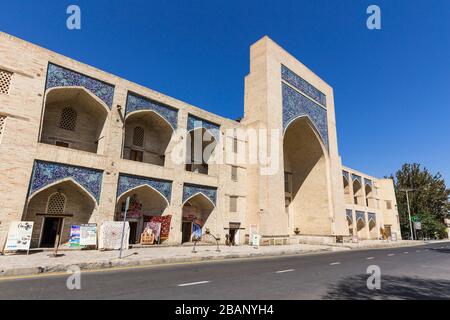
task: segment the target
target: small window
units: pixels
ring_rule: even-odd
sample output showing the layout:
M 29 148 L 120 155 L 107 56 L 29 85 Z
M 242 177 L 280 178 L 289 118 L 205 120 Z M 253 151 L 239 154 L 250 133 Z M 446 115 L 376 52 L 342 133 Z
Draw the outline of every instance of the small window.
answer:
M 236 196 L 230 196 L 230 212 L 237 212 L 237 203 L 238 197 Z
M 1 144 L 2 137 L 5 130 L 6 125 L 6 121 L 7 117 L 5 116 L 0 116 L 0 142 Z
M 64 213 L 65 207 L 66 199 L 65 195 L 59 192 L 58 192 L 51 195 L 48 200 L 47 211 L 48 214 L 53 215 L 60 215 Z
M 237 138 L 233 138 L 233 151 L 234 153 L 238 153 L 238 140 Z
M 141 127 L 135 127 L 133 133 L 133 145 L 141 147 L 143 147 L 144 143 L 144 129 Z
M 77 123 L 77 112 L 73 109 L 69 107 L 62 109 L 59 128 L 70 131 L 75 131 Z
M 141 151 L 135 150 L 131 150 L 130 153 L 130 160 L 141 162 L 143 162 L 143 152 Z
M 238 167 L 234 166 L 232 166 L 231 169 L 231 179 L 234 181 L 238 181 Z
M 13 73 L 4 70 L 0 70 L 0 94 L 9 94 L 10 86 Z
M 386 209 L 391 210 L 392 208 L 392 201 L 388 200 L 387 202 L 386 200 Z
M 69 143 L 64 142 L 60 141 L 56 141 L 55 144 L 55 145 L 60 147 L 69 148 Z
M 284 176 L 285 182 L 285 192 L 287 193 L 291 193 L 292 191 L 292 174 L 287 172 L 286 171 Z

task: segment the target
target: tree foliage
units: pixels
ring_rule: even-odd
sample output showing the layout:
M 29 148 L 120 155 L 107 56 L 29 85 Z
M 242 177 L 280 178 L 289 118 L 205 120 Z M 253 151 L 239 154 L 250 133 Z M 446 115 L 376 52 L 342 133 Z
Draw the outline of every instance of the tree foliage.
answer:
M 411 164 L 404 164 L 401 169 L 396 172 L 394 176 L 390 175 L 394 183 L 402 231 L 402 235 L 405 239 L 410 237 L 410 228 L 407 208 L 406 193 L 401 190 L 408 189 L 415 189 L 407 195 L 409 195 L 411 215 L 418 218 L 422 223 L 422 234 L 431 238 L 441 238 L 446 237 L 446 228 L 444 223 L 444 219 L 449 217 L 450 213 L 450 204 L 449 199 L 450 193 L 450 189 L 447 188 L 444 180 L 440 173 L 433 175 L 426 168 L 422 168 L 420 164 L 415 163 Z

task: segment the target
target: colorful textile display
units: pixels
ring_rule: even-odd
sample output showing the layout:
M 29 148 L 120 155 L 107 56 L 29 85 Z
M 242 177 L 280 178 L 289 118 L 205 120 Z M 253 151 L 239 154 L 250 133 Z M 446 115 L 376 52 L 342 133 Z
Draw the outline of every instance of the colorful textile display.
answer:
M 192 225 L 192 235 L 193 239 L 200 239 L 202 235 L 202 226 L 198 224 L 194 223 Z
M 161 240 L 167 240 L 169 236 L 172 216 L 170 215 L 166 216 L 145 216 L 145 220 L 143 221 L 148 222 L 161 223 L 161 232 L 160 234 Z

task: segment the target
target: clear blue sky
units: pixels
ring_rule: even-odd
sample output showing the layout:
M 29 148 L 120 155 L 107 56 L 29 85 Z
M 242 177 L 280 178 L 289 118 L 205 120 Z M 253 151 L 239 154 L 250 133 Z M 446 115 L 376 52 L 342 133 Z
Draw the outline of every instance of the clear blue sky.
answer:
M 383 176 L 393 172 L 406 162 L 419 162 L 435 172 L 440 171 L 450 185 L 450 0 L 395 0 L 383 1 L 347 0 L 321 1 L 208 0 L 150 1 L 76 0 L 34 1 L 5 1 L 0 12 L 0 26 L 1 30 L 218 114 L 233 119 L 243 115 L 244 78 L 249 68 L 249 46 L 264 35 L 269 36 L 305 64 L 334 88 L 339 145 L 344 164 L 377 176 Z M 82 31 L 70 31 L 65 27 L 66 9 L 69 4 L 78 4 L 82 11 Z M 369 31 L 366 27 L 366 8 L 371 4 L 380 5 L 382 12 L 382 31 Z

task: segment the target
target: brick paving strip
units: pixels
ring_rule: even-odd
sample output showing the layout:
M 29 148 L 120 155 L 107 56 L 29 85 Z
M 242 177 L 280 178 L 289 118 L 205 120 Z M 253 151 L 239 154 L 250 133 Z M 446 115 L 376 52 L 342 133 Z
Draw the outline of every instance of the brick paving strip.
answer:
M 118 259 L 119 251 L 75 250 L 64 250 L 59 252 L 64 255 L 57 258 L 49 257 L 53 251 L 32 251 L 30 255 L 10 254 L 0 257 L 0 277 L 9 277 L 64 272 L 72 265 L 76 265 L 82 270 L 94 270 L 121 267 L 147 266 L 168 264 L 244 258 L 269 257 L 329 252 L 355 249 L 376 248 L 384 248 L 423 244 L 421 241 L 400 241 L 396 242 L 368 241 L 357 244 L 349 244 L 323 245 L 304 244 L 269 246 L 262 246 L 257 249 L 247 245 L 232 247 L 220 246 L 220 252 L 216 252 L 216 246 L 197 246 L 196 253 L 192 253 L 192 246 L 186 246 L 135 248 L 124 251 L 123 259 Z

